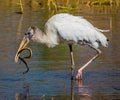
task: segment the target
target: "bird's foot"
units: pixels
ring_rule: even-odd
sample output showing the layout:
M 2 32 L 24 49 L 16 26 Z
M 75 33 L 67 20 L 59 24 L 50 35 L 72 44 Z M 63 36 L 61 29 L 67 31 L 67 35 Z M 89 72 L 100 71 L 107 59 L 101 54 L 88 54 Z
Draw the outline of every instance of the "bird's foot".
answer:
M 78 80 L 82 80 L 82 70 L 78 70 L 76 76 L 76 78 L 74 79 Z

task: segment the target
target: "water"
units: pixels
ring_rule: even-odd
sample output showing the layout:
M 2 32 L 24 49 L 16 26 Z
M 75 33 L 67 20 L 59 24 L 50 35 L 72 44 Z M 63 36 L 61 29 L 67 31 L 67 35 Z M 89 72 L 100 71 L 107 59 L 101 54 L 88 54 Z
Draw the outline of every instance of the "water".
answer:
M 87 19 L 93 24 L 97 27 L 103 29 L 110 29 L 110 32 L 104 34 L 110 39 L 109 48 L 102 48 L 101 46 L 102 53 L 98 59 L 96 60 L 85 69 L 83 75 L 83 81 L 75 81 L 71 82 L 70 77 L 70 67 L 69 50 L 66 44 L 62 44 L 52 49 L 50 49 L 43 45 L 30 42 L 29 46 L 33 51 L 33 57 L 29 60 L 27 60 L 28 64 L 29 64 L 30 70 L 26 75 L 21 74 L 26 70 L 24 64 L 21 63 L 19 64 L 14 63 L 14 57 L 26 29 L 31 25 L 35 25 L 43 29 L 44 24 L 51 15 L 51 12 L 46 13 L 46 9 L 40 9 L 36 11 L 31 11 L 30 8 L 26 8 L 26 12 L 22 15 L 16 14 L 14 8 L 15 7 L 8 4 L 0 3 L 0 8 L 4 10 L 0 10 L 0 70 L 0 100 L 20 100 L 17 98 L 21 98 L 21 100 L 24 100 L 24 98 L 29 98 L 26 100 L 43 100 L 41 99 L 50 100 L 71 100 L 69 99 L 76 100 L 113 100 L 120 99 L 120 58 L 119 60 L 120 54 L 119 52 L 120 48 L 119 42 L 120 44 L 120 9 L 114 10 L 113 8 L 112 11 L 109 7 L 104 9 L 94 8 L 87 8 L 69 12 L 74 14 L 83 16 Z M 96 53 L 86 46 L 81 47 L 74 45 L 74 53 L 76 66 L 76 70 L 91 58 Z M 62 12 L 64 11 L 59 11 Z

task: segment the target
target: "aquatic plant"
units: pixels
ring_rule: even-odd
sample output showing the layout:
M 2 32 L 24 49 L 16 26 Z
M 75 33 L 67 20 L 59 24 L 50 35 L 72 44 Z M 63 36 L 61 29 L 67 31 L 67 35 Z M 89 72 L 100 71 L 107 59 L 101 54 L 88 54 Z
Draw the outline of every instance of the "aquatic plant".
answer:
M 19 4 L 18 2 L 17 5 L 20 6 L 20 11 L 15 13 L 22 14 L 23 14 L 23 5 L 22 0 L 19 0 Z
M 29 7 L 32 8 L 33 11 L 36 11 L 40 9 L 48 9 L 50 11 L 58 12 L 62 10 L 63 11 L 68 11 L 80 9 L 84 6 L 86 6 L 90 8 L 91 7 L 97 7 L 95 6 L 99 7 L 104 6 L 109 6 L 113 8 L 114 7 L 115 7 L 119 8 L 120 4 L 120 0 L 12 0 L 12 2 L 14 2 L 10 4 L 17 4 L 20 9 L 20 11 L 15 13 L 23 14 L 24 11 L 23 6 L 25 7 Z M 7 1 L 11 2 L 9 0 Z
M 57 5 L 55 0 L 48 0 L 47 5 L 50 11 L 51 7 L 52 5 L 56 11 L 57 9 Z
M 90 0 L 88 1 L 91 6 L 96 5 L 107 5 L 105 6 L 109 5 L 110 6 L 115 5 L 119 5 L 120 1 L 118 0 Z

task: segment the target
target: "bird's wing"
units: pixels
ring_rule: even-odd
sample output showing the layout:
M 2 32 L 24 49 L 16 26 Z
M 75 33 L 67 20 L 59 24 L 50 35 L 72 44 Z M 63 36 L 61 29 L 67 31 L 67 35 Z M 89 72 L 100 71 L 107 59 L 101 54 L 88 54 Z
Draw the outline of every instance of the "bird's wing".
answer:
M 93 31 L 95 31 L 95 29 L 91 23 L 90 23 L 86 20 L 84 18 L 70 15 L 69 16 L 65 16 L 58 18 L 57 17 L 55 22 L 54 20 L 54 26 L 57 31 L 62 38 L 68 41 L 71 40 L 77 42 L 78 40 L 82 40 L 80 41 L 84 40 L 88 41 L 91 39 L 89 38 L 93 38 L 90 40 L 95 40 L 95 35 Z
M 58 14 L 54 16 L 50 19 L 48 21 L 46 24 L 48 32 L 47 32 L 49 36 L 50 38 L 51 36 L 51 40 L 54 40 L 55 40 L 56 37 L 56 42 L 57 41 L 57 37 L 59 36 L 63 39 L 67 41 L 73 41 L 77 43 L 80 41 L 84 41 L 88 42 L 97 47 L 98 47 L 100 43 L 104 46 L 107 46 L 107 41 L 106 37 L 102 34 L 100 29 L 98 29 L 95 27 L 85 19 L 82 17 L 75 16 L 67 14 Z M 54 35 L 55 38 L 53 39 L 53 37 Z

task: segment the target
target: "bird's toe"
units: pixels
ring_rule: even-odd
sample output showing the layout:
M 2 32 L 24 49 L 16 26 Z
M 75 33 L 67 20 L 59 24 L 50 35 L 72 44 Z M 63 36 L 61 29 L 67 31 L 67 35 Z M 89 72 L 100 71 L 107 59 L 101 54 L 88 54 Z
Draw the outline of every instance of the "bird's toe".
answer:
M 75 79 L 77 80 L 81 80 L 82 78 L 82 71 L 77 71 L 77 73 Z

